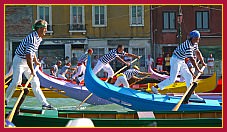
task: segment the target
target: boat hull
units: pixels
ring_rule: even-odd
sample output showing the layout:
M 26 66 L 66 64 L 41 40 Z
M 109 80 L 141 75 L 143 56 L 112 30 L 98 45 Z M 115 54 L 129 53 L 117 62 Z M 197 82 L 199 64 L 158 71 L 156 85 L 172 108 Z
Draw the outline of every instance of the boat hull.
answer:
M 86 87 L 92 92 L 96 95 L 102 98 L 110 101 L 128 108 L 138 111 L 171 111 L 181 99 L 180 97 L 176 97 L 172 96 L 164 95 L 151 94 L 134 90 L 134 89 L 119 87 L 113 85 L 103 81 L 98 78 L 97 77 L 93 72 L 91 68 L 90 55 L 88 58 L 88 62 L 86 68 L 85 75 L 85 79 Z M 203 110 L 222 110 L 222 107 L 217 100 L 208 100 L 204 99 L 205 103 L 201 103 L 191 102 L 188 104 L 182 104 L 179 109 L 179 111 Z
M 87 111 L 65 110 L 47 110 L 33 109 L 21 108 L 21 113 L 14 116 L 13 123 L 18 127 L 64 127 L 70 120 L 74 120 L 80 118 L 90 118 L 94 124 L 95 127 L 153 127 L 151 126 L 160 127 L 222 127 L 222 111 L 206 111 L 174 112 L 148 112 L 126 111 L 122 112 L 114 111 Z M 13 108 L 6 108 L 6 114 Z
M 53 91 L 58 93 L 59 94 L 63 94 L 63 95 L 77 100 L 82 101 L 89 95 L 90 95 L 90 91 L 84 86 L 77 85 L 63 80 L 59 80 L 49 76 L 43 73 L 43 72 L 39 70 L 36 72 L 38 77 L 39 77 L 40 83 L 41 86 L 49 89 Z M 101 98 L 95 95 L 92 95 L 86 102 L 86 103 L 96 105 L 100 105 L 111 104 L 111 102 Z

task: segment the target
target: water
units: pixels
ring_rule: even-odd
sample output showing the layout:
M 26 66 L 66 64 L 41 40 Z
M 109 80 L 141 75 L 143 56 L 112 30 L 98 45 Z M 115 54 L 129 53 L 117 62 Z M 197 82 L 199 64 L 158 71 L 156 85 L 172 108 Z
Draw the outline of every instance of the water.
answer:
M 85 103 L 78 109 L 78 105 L 83 101 L 74 100 L 76 99 L 66 98 L 47 98 L 47 101 L 52 105 L 60 110 L 79 110 L 83 111 L 87 110 L 94 111 L 119 111 L 123 112 L 126 111 L 130 111 L 132 110 L 119 105 L 112 103 L 114 104 L 102 105 L 92 105 Z M 37 99 L 36 97 L 27 96 L 25 100 L 21 106 L 21 108 L 32 108 L 41 109 L 41 104 Z M 11 99 L 7 106 L 12 107 L 13 107 L 17 99 L 16 97 L 15 97 Z

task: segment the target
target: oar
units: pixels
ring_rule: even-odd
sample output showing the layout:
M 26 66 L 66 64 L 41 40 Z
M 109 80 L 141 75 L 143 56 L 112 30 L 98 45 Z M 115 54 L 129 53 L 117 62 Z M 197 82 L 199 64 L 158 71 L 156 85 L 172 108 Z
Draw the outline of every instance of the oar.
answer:
M 26 83 L 23 89 L 22 90 L 22 91 L 19 96 L 11 112 L 7 118 L 5 119 L 8 120 L 10 122 L 12 122 L 13 117 L 15 113 L 17 107 L 24 93 L 24 89 L 27 88 L 28 85 L 33 78 L 33 76 L 32 74 Z
M 5 83 L 5 85 L 9 83 L 12 79 L 13 78 L 9 78 Z
M 185 98 L 188 94 L 190 90 L 194 85 L 194 83 L 192 83 L 189 87 L 188 89 L 187 87 L 187 90 L 182 97 L 175 107 L 171 110 L 173 111 L 178 111 L 178 110 Z M 196 82 L 199 77 L 202 73 L 200 72 L 199 72 L 196 77 L 193 81 L 194 82 Z M 201 69 L 202 72 L 204 72 L 202 71 L 206 68 L 205 67 L 204 65 Z
M 123 70 L 128 67 L 127 65 L 123 67 L 116 72 L 115 72 L 113 76 L 117 75 L 119 73 Z M 135 59 L 131 62 L 131 64 L 138 60 L 138 58 Z M 109 82 L 107 81 L 111 78 L 109 78 L 104 82 Z
M 76 107 L 76 109 L 80 108 L 82 104 L 86 102 L 93 94 L 94 93 L 90 93 L 80 104 Z M 128 67 L 126 66 L 123 67 L 116 72 L 115 73 L 113 76 L 117 75 L 117 74 L 126 68 Z M 138 58 L 134 59 L 131 63 L 133 63 L 139 59 L 136 59 Z M 108 82 L 109 78 L 106 80 L 104 81 L 107 82 Z
M 136 81 L 131 84 L 130 83 L 130 87 L 136 83 L 144 79 L 149 76 L 151 75 L 147 75 L 145 76 L 141 79 Z

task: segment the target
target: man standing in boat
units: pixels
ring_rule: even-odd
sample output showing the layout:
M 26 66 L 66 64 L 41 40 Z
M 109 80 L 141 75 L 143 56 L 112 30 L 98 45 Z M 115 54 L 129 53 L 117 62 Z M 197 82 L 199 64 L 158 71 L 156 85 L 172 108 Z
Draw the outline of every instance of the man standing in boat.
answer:
M 125 62 L 120 56 L 126 56 L 140 59 L 141 57 L 142 56 L 138 56 L 134 54 L 126 53 L 124 50 L 124 46 L 122 45 L 118 45 L 118 47 L 116 49 L 110 50 L 108 54 L 106 54 L 100 58 L 99 59 L 96 65 L 93 70 L 94 74 L 96 74 L 102 69 L 106 72 L 108 73 L 109 83 L 112 83 L 112 79 L 114 74 L 114 72 L 112 68 L 109 63 L 115 59 L 116 58 L 122 63 L 128 66 L 130 66 L 130 63 L 129 62 Z
M 87 61 L 88 57 L 88 53 L 92 54 L 93 52 L 93 50 L 92 49 L 88 49 L 83 55 L 81 55 L 78 61 L 77 68 L 78 66 L 77 71 L 78 72 L 74 75 L 72 77 L 73 80 L 76 80 L 76 82 L 79 86 L 79 84 L 83 79 L 84 81 L 84 77 L 86 66 Z M 81 74 L 82 76 L 78 78 L 78 76 L 80 76 Z
M 24 38 L 18 47 L 17 47 L 13 61 L 13 79 L 6 91 L 6 104 L 8 103 L 12 96 L 14 92 L 19 81 L 22 80 L 22 73 L 23 75 L 23 72 L 27 79 L 32 75 L 33 75 L 33 79 L 31 81 L 31 86 L 34 94 L 37 98 L 42 104 L 42 108 L 45 109 L 56 109 L 48 103 L 41 89 L 40 88 L 40 83 L 39 79 L 36 74 L 34 69 L 33 62 L 37 65 L 41 65 L 36 56 L 35 52 L 37 52 L 43 37 L 47 31 L 47 22 L 44 20 L 37 20 L 33 26 L 34 31 Z
M 185 58 L 189 58 L 191 62 L 195 68 L 198 72 L 202 72 L 198 66 L 195 60 L 193 54 L 193 50 L 195 53 L 197 58 L 199 59 L 203 66 L 206 66 L 201 53 L 199 50 L 198 45 L 200 39 L 200 35 L 199 31 L 195 30 L 194 30 L 190 32 L 189 39 L 184 42 L 177 47 L 174 51 L 172 56 L 170 60 L 170 77 L 157 84 L 156 86 L 152 86 L 152 89 L 153 93 L 158 94 L 158 90 L 156 89 L 160 88 L 160 90 L 162 90 L 167 86 L 175 82 L 176 79 L 179 72 L 185 79 L 187 88 L 188 88 L 193 81 L 193 77 L 188 68 L 186 63 L 185 62 Z M 197 98 L 201 99 L 196 93 L 192 94 L 191 98 Z
M 143 78 L 139 78 L 134 75 L 150 75 L 153 73 L 149 73 L 138 71 L 141 70 L 137 67 L 139 66 L 134 65 L 133 68 L 129 69 L 124 72 L 117 75 L 117 79 L 114 85 L 116 86 L 120 86 L 122 83 L 124 88 L 125 87 L 129 88 L 129 85 L 128 80 L 130 80 L 132 78 L 137 80 L 137 81 L 142 79 Z

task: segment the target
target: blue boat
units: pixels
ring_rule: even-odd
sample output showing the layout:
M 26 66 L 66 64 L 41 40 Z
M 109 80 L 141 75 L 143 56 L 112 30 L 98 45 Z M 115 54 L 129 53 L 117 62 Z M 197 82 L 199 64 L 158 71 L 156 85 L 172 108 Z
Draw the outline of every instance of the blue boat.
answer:
M 172 111 L 172 110 L 180 100 L 182 98 L 167 95 L 163 95 L 153 94 L 143 92 L 128 88 L 122 87 L 118 87 L 103 81 L 98 78 L 93 72 L 91 68 L 91 57 L 89 54 L 88 58 L 85 75 L 85 84 L 88 90 L 98 97 L 108 100 L 112 102 L 131 109 L 138 111 Z M 222 110 L 222 106 L 220 105 L 219 101 L 215 100 L 204 99 L 205 103 L 191 102 L 187 104 L 182 104 L 179 109 L 178 111 L 190 111 L 213 110 Z

